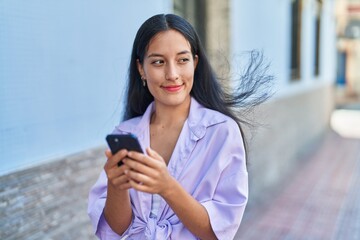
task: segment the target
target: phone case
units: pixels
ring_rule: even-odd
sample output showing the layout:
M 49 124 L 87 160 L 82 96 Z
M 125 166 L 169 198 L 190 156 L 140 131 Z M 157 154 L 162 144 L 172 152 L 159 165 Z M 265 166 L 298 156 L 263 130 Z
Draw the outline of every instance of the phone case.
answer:
M 128 151 L 132 151 L 143 152 L 139 142 L 136 136 L 132 134 L 111 134 L 106 137 L 106 139 L 110 148 L 112 152 L 112 154 L 116 154 L 119 150 L 123 149 L 127 149 Z
M 111 151 L 113 155 L 115 154 L 122 149 L 125 149 L 129 151 L 136 151 L 142 153 L 143 153 L 142 149 L 138 140 L 136 136 L 132 134 L 111 134 L 106 136 L 106 140 Z M 122 164 L 121 160 L 118 164 L 120 167 Z

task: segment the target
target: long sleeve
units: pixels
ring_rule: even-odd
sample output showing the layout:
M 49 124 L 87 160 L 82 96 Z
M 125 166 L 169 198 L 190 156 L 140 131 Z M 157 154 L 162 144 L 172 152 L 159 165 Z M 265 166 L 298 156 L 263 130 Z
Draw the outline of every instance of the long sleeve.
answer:
M 103 212 L 107 195 L 107 179 L 106 175 L 104 171 L 102 171 L 98 180 L 92 188 L 89 194 L 88 214 L 91 220 L 94 231 L 95 229 L 95 234 L 98 238 L 103 240 L 122 239 L 126 237 L 128 233 L 129 229 L 121 236 L 114 232 L 108 224 L 104 216 Z
M 245 154 L 241 136 L 237 126 L 231 124 L 227 124 L 230 128 L 217 130 L 216 139 L 209 141 L 209 154 L 215 158 L 212 163 L 212 167 L 207 172 L 207 176 L 203 179 L 208 179 L 203 182 L 204 186 L 209 185 L 213 192 L 209 192 L 207 195 L 211 199 L 203 198 L 200 202 L 207 210 L 209 215 L 212 228 L 218 239 L 233 239 L 241 222 L 247 202 L 248 196 L 248 175 L 246 167 Z M 198 196 L 203 196 L 200 190 Z
M 168 165 L 168 171 L 181 185 L 191 195 L 201 204 L 205 207 L 209 215 L 211 226 L 218 239 L 233 239 L 241 222 L 248 196 L 248 175 L 246 167 L 244 143 L 238 125 L 234 120 L 218 112 L 205 108 L 192 99 L 189 116 L 181 132 Z M 151 218 L 151 205 L 152 199 L 151 195 L 131 189 L 129 190 L 133 214 L 133 221 L 122 237 L 113 232 L 107 223 L 103 215 L 103 211 L 107 195 L 107 177 L 104 170 L 90 192 L 88 211 L 94 229 L 97 236 L 102 239 L 131 239 L 135 240 L 150 239 L 198 239 L 182 223 L 164 199 L 160 199 L 156 218 Z M 132 133 L 138 136 L 139 141 L 143 147 L 150 146 L 149 125 L 153 106 L 150 105 L 144 115 L 124 122 L 117 126 L 115 133 Z
M 248 187 L 247 184 L 247 172 L 241 172 L 231 176 L 226 179 L 222 180 L 219 184 L 215 192 L 213 199 L 206 201 L 200 203 L 206 208 L 209 215 L 212 228 L 219 240 L 220 239 L 233 239 L 237 231 L 244 213 L 247 200 Z
M 180 163 L 186 167 L 179 175 L 179 179 L 183 185 L 206 209 L 209 215 L 212 228 L 218 239 L 233 239 L 239 227 L 244 213 L 248 198 L 248 174 L 246 166 L 246 158 L 243 140 L 239 127 L 234 120 L 209 110 L 201 112 L 201 107 L 197 112 L 198 114 L 190 117 L 189 122 L 191 131 L 190 138 L 194 140 L 193 147 L 188 162 Z M 207 128 L 203 128 L 197 122 L 201 122 Z

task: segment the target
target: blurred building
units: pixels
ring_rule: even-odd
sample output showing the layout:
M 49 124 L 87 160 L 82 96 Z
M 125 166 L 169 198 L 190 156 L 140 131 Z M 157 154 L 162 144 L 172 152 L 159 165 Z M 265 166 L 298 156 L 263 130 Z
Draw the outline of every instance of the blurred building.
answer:
M 250 139 L 249 165 L 250 179 L 250 204 L 266 199 L 271 192 L 289 177 L 298 164 L 301 157 L 316 147 L 329 125 L 329 117 L 334 106 L 334 93 L 333 88 L 336 77 L 336 24 L 334 16 L 334 1 L 318 1 L 314 0 L 300 1 L 203 1 L 177 0 L 175 4 L 175 12 L 189 19 L 197 28 L 219 76 L 227 75 L 229 60 L 231 65 L 229 75 L 235 79 L 241 75 L 241 69 L 246 61 L 246 53 L 254 49 L 263 51 L 265 57 L 271 64 L 270 71 L 275 77 L 274 96 L 269 102 L 258 109 L 252 117 L 261 126 L 247 131 Z
M 360 97 L 360 0 L 338 0 L 336 3 L 337 33 L 338 41 L 337 45 L 338 49 L 338 73 L 337 82 L 339 86 L 344 86 L 344 97 Z
M 86 214 L 86 202 L 87 192 L 96 179 L 105 161 L 103 153 L 105 146 L 104 138 L 120 120 L 120 114 L 123 109 L 122 98 L 132 41 L 138 28 L 143 21 L 156 13 L 173 12 L 182 15 L 194 24 L 205 45 L 214 67 L 219 75 L 237 79 L 246 63 L 246 53 L 254 49 L 262 51 L 267 61 L 271 63 L 269 73 L 275 75 L 274 94 L 271 100 L 256 110 L 251 117 L 261 124 L 259 128 L 248 130 L 250 142 L 249 162 L 250 190 L 250 205 L 262 200 L 289 177 L 300 161 L 302 155 L 308 153 L 321 139 L 328 127 L 330 114 L 333 107 L 333 87 L 336 77 L 336 27 L 334 13 L 334 0 L 288 0 L 284 1 L 206 0 L 191 1 L 171 0 L 148 1 L 144 0 L 129 1 L 125 4 L 119 1 L 96 2 L 83 0 L 42 3 L 31 1 L 26 2 L 2 1 L 0 5 L 0 176 L 1 239 L 38 239 L 42 238 L 81 239 L 91 238 L 90 227 Z M 231 79 L 225 84 L 232 85 Z

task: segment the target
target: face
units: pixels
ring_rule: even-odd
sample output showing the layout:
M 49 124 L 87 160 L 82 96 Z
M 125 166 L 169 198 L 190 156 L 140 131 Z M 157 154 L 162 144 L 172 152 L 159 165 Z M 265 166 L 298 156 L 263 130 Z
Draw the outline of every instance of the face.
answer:
M 148 89 L 154 98 L 156 106 L 161 105 L 174 107 L 180 105 L 190 103 L 190 94 L 193 84 L 195 68 L 198 60 L 197 56 L 194 58 L 191 52 L 191 47 L 189 43 L 182 34 L 174 30 L 170 30 L 157 33 L 149 43 L 148 49 L 144 57 L 143 64 L 138 61 L 137 66 L 141 76 L 146 79 Z

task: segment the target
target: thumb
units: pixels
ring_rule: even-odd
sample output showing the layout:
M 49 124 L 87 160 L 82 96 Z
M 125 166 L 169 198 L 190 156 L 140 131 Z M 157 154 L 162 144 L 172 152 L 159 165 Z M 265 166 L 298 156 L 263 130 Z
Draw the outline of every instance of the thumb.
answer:
M 112 156 L 112 154 L 110 150 L 108 149 L 106 149 L 105 154 L 107 158 L 113 157 Z
M 149 156 L 154 158 L 154 159 L 163 161 L 163 158 L 154 150 L 149 147 L 148 148 L 147 146 L 146 151 Z

